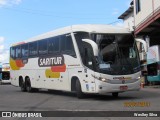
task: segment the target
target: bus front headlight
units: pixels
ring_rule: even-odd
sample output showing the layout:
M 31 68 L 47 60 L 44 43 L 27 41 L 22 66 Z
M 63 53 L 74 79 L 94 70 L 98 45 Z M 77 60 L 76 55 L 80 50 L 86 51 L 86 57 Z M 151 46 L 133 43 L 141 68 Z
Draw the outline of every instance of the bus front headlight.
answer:
M 96 75 L 92 75 L 94 78 L 95 79 L 99 80 L 103 82 L 108 82 L 110 80 L 105 78 L 94 76 Z
M 138 77 L 137 80 L 140 80 L 141 78 L 142 77 Z
M 100 76 L 99 80 L 103 82 L 108 82 L 108 79 L 104 78 L 101 78 Z

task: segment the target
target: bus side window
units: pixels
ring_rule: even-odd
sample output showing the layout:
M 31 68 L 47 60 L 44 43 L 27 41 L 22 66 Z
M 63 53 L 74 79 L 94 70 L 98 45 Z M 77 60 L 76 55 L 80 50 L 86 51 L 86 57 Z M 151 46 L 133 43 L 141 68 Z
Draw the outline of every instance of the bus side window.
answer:
M 21 57 L 21 48 L 22 47 L 18 46 L 15 48 L 16 52 L 15 55 L 16 59 L 22 58 Z
M 60 46 L 59 48 L 60 44 L 59 36 L 54 38 L 55 43 L 54 50 L 55 52 L 59 52 L 59 50 Z
M 54 52 L 54 48 L 53 50 L 54 46 L 54 40 L 51 40 L 54 38 L 50 38 L 49 40 L 48 38 L 48 53 L 51 54 Z
M 37 42 L 31 42 L 33 43 L 29 43 L 29 55 L 32 56 L 36 56 L 38 53 L 37 46 Z
M 47 44 L 47 40 L 42 40 L 38 42 L 38 53 L 41 55 L 47 54 L 48 52 L 48 51 L 47 47 L 48 49 Z
M 75 52 L 73 43 L 71 35 L 67 36 L 66 34 L 66 42 L 65 46 L 66 52 L 67 50 L 70 54 L 75 56 Z
M 28 57 L 28 44 L 24 44 L 26 45 L 22 45 L 21 48 L 22 54 L 22 58 L 27 57 Z
M 66 38 L 65 35 L 61 35 L 60 38 L 60 42 L 61 40 L 60 44 L 61 48 L 61 52 L 64 53 L 65 51 Z
M 72 40 L 71 35 L 62 35 L 61 38 L 61 44 L 60 42 L 61 46 L 61 50 L 62 54 L 66 54 L 72 56 L 72 57 L 76 57 L 76 56 L 73 43 Z
M 15 48 L 13 46 L 10 50 L 10 56 L 13 60 L 15 57 Z
M 59 52 L 59 37 L 58 36 L 56 37 L 49 38 L 48 43 L 48 53 L 51 54 L 56 53 L 54 52 Z

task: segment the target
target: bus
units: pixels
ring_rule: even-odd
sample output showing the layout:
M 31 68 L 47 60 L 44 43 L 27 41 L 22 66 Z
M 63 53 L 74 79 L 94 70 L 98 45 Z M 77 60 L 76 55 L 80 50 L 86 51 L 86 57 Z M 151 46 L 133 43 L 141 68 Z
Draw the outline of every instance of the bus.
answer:
M 115 27 L 108 25 L 87 24 L 83 25 L 74 25 L 55 30 L 32 38 L 28 40 L 12 45 L 10 49 L 11 82 L 12 85 L 21 87 L 21 91 L 27 91 L 29 92 L 36 91 L 41 88 L 51 90 L 71 91 L 76 92 L 78 98 L 83 98 L 85 94 L 103 94 L 112 93 L 112 97 L 118 97 L 119 93 L 127 91 L 136 91 L 140 90 L 140 76 L 141 74 L 139 57 L 135 40 L 132 34 L 128 30 L 123 28 Z
M 2 65 L 1 78 L 1 84 L 10 84 L 11 83 L 10 76 L 10 67 L 9 63 L 5 63 L 3 64 Z

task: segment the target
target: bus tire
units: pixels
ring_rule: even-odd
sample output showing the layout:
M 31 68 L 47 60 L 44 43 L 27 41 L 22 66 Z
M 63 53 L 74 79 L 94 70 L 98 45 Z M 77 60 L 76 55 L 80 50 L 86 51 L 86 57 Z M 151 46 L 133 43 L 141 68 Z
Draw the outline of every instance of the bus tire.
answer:
M 25 83 L 21 77 L 20 80 L 20 87 L 22 92 L 26 92 L 26 87 Z
M 27 92 L 31 93 L 32 91 L 33 93 L 33 88 L 31 86 L 30 79 L 28 77 L 26 80 L 26 88 Z
M 119 94 L 118 92 L 114 92 L 113 94 L 112 92 L 112 96 L 115 98 L 117 98 Z
M 76 80 L 76 93 L 78 98 L 80 99 L 84 98 L 84 93 L 82 92 L 81 85 L 79 81 L 80 80 Z

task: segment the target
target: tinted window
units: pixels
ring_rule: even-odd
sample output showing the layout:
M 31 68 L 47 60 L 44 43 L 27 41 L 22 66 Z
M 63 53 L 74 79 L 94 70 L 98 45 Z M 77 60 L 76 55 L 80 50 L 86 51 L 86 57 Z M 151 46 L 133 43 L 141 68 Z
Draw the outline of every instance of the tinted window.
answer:
M 55 40 L 55 44 L 54 49 L 55 51 L 59 51 L 59 37 L 55 37 L 54 42 Z
M 15 48 L 12 47 L 10 51 L 10 56 L 11 58 L 15 58 Z
M 83 40 L 81 39 L 89 39 L 90 37 L 89 38 L 89 33 L 85 32 L 76 32 L 78 33 L 74 33 L 75 38 L 77 42 L 77 43 L 81 41 Z
M 65 46 L 65 50 L 68 51 L 74 51 L 74 48 L 71 36 L 66 36 Z
M 18 46 L 14 49 L 16 49 L 16 56 L 14 57 L 18 58 L 21 58 L 21 48 L 22 47 Z
M 75 56 L 75 53 L 73 44 L 72 40 L 71 35 L 62 35 L 61 38 L 61 52 L 65 54 L 72 55 L 70 56 Z
M 31 42 L 33 43 L 29 43 L 29 55 L 34 56 L 36 56 L 38 52 L 37 51 L 37 42 Z
M 47 46 L 47 40 L 42 40 L 38 42 L 39 53 L 40 55 L 47 54 L 48 53 Z
M 52 37 L 54 38 L 50 38 L 48 41 L 48 53 L 51 54 L 55 52 L 58 52 L 59 50 L 59 37 Z
M 83 62 L 84 63 L 85 59 L 84 52 L 85 54 L 84 50 L 84 47 L 82 39 L 89 39 L 90 37 L 89 38 L 89 33 L 85 32 L 76 32 L 78 33 L 74 33 L 75 38 L 77 43 L 80 54 Z
M 65 51 L 66 38 L 65 35 L 63 35 L 60 37 L 61 41 L 61 51 Z
M 22 53 L 22 57 L 28 57 L 28 44 L 23 45 L 21 47 Z
M 93 50 L 91 45 L 87 43 L 84 43 L 85 48 L 84 52 L 85 50 L 85 54 L 84 65 L 91 69 L 94 69 L 94 62 L 93 58 L 94 58 Z

